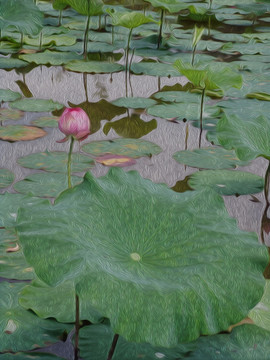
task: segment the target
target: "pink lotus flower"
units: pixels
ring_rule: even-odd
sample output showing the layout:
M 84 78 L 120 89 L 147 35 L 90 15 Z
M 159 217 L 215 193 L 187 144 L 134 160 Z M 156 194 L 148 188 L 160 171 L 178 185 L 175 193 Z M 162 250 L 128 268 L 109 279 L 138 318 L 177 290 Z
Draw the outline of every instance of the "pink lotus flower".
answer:
M 58 142 L 60 143 L 65 142 L 72 136 L 75 140 L 81 141 L 85 139 L 89 136 L 90 132 L 90 120 L 88 116 L 85 111 L 80 108 L 66 108 L 59 120 L 58 124 L 60 131 L 66 135 L 66 137 Z

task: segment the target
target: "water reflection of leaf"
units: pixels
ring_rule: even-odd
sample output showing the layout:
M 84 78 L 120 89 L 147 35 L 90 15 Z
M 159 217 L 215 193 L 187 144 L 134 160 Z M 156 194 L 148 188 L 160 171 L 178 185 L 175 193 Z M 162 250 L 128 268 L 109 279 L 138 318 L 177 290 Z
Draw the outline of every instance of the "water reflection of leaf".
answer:
M 126 112 L 126 109 L 121 107 L 116 106 L 103 99 L 98 102 L 92 103 L 86 101 L 79 104 L 74 104 L 70 102 L 68 102 L 69 106 L 73 108 L 75 107 L 79 107 L 85 111 L 89 117 L 91 122 L 91 132 L 92 134 L 96 132 L 100 129 L 101 125 L 101 123 L 100 125 L 101 120 L 105 120 L 109 121 L 113 119 L 114 117 L 122 114 Z
M 112 123 L 106 123 L 103 129 L 103 132 L 107 135 L 110 130 L 110 129 L 114 129 L 117 134 L 124 137 L 133 138 L 139 138 L 149 133 L 153 130 L 157 128 L 157 121 L 154 119 L 148 122 L 143 121 L 140 117 L 140 116 L 136 114 L 132 114 L 131 117 L 125 117 L 119 120 Z
M 190 177 L 191 176 L 187 176 L 182 180 L 180 180 L 176 182 L 176 183 L 171 189 L 175 191 L 176 192 L 182 193 L 187 191 L 194 190 L 189 186 L 188 181 Z

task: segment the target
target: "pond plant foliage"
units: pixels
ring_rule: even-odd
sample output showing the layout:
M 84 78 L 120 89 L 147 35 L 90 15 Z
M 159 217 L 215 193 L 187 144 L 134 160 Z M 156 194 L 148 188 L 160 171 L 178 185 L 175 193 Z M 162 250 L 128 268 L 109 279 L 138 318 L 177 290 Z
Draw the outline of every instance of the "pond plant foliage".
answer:
M 0 0 L 0 71 L 5 79 L 13 76 L 15 85 L 8 89 L 4 82 L 0 87 L 0 141 L 10 149 L 22 149 L 15 165 L 8 161 L 0 170 L 0 359 L 53 359 L 62 358 L 55 349 L 64 340 L 73 348 L 68 359 L 80 360 L 190 359 L 195 360 L 269 360 L 270 314 L 269 210 L 270 158 L 269 122 L 270 78 L 268 59 L 270 52 L 270 5 L 268 1 L 224 1 L 133 0 L 129 1 L 97 0 Z M 72 96 L 73 84 L 67 88 L 65 101 L 50 99 L 40 87 L 38 97 L 29 79 L 31 71 L 52 70 L 83 81 L 83 95 Z M 236 220 L 230 216 L 226 206 L 228 199 L 245 195 L 254 203 L 264 206 L 259 233 L 241 230 Z M 180 168 L 186 172 L 173 187 L 143 177 L 141 173 L 160 161 L 166 150 L 177 172 Z M 157 131 L 165 125 L 182 139 L 174 151 L 159 145 Z M 52 137 L 57 147 L 30 152 L 32 145 Z M 253 165 L 258 157 L 268 166 L 259 174 L 253 173 Z M 104 78 L 108 89 L 113 81 L 117 82 L 117 94 L 108 94 L 99 80 Z M 149 76 L 157 84 L 156 89 L 147 89 Z M 189 140 L 192 132 L 199 146 L 190 147 Z M 104 176 L 97 176 L 102 166 L 110 168 Z M 133 96 L 133 80 L 138 81 L 139 91 Z M 163 171 L 166 182 L 170 170 L 165 164 Z M 64 145 L 57 142 L 69 141 L 69 151 Z M 99 86 L 98 95 L 91 89 Z M 61 141 L 59 130 L 66 135 Z M 165 130 L 163 136 L 171 140 Z

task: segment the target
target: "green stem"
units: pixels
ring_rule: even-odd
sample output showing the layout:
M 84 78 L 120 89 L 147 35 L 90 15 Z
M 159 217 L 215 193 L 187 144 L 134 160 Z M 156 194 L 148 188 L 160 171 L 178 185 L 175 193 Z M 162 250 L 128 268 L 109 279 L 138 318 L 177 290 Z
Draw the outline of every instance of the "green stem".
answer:
M 108 355 L 107 360 L 111 360 L 113 356 L 117 343 L 119 336 L 118 334 L 115 334 L 113 340 L 110 350 Z
M 80 325 L 79 308 L 79 298 L 77 294 L 75 295 L 76 311 L 75 329 L 75 336 L 74 353 L 74 360 L 78 360 L 79 358 L 79 331 Z
M 159 50 L 161 42 L 162 38 L 162 33 L 163 23 L 164 15 L 164 11 L 162 8 L 161 12 L 160 23 L 159 33 L 157 47 Z
M 201 148 L 201 142 L 203 127 L 203 114 L 204 104 L 205 88 L 203 88 L 201 98 L 200 115 L 200 127 L 199 144 L 199 148 Z
M 265 200 L 267 205 L 269 205 L 269 193 L 270 177 L 270 160 L 268 160 L 268 166 L 265 174 L 264 189 Z
M 74 143 L 74 139 L 75 138 L 71 137 L 70 148 L 68 155 L 67 171 L 68 177 L 68 188 L 71 188 L 72 187 L 71 180 L 71 159 Z
M 39 51 L 40 50 L 42 49 L 42 42 L 43 34 L 41 30 L 40 35 Z
M 210 37 L 211 33 L 211 17 L 209 14 L 208 23 L 208 37 Z
M 89 14 L 87 17 L 85 32 L 84 37 L 84 49 L 83 51 L 84 55 L 84 59 L 88 58 L 87 57 L 87 50 L 88 44 L 89 28 L 90 20 L 91 16 Z
M 61 26 L 62 24 L 62 10 L 60 10 L 59 13 L 59 17 L 58 26 Z
M 83 82 L 85 93 L 86 100 L 87 102 L 89 101 L 88 97 L 88 93 L 87 80 L 87 73 L 84 72 L 83 75 Z
M 195 57 L 196 47 L 197 46 L 196 44 L 193 48 L 192 54 L 192 58 L 191 65 L 193 66 L 194 65 L 194 61 Z
M 126 51 L 126 59 L 125 76 L 126 93 L 126 98 L 128 95 L 128 82 L 129 66 L 128 60 L 129 58 L 129 52 L 130 42 L 132 34 L 132 30 L 134 29 L 131 28 L 129 33 L 127 46 Z
M 21 48 L 23 45 L 23 33 L 21 33 L 21 38 L 20 43 L 21 41 Z
M 114 42 L 114 27 L 112 24 L 112 30 L 111 28 L 112 36 L 112 46 Z

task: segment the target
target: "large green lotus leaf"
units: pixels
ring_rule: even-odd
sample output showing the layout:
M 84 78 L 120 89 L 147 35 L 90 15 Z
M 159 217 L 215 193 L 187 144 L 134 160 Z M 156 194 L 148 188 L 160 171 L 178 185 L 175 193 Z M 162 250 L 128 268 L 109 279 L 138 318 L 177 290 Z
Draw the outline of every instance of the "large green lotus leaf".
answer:
M 227 149 L 234 149 L 239 159 L 245 161 L 249 161 L 261 156 L 270 159 L 270 139 L 268 135 L 270 130 L 270 119 L 263 116 L 260 116 L 255 119 L 250 120 L 248 119 L 243 120 L 234 115 L 230 115 L 229 117 L 224 116 L 219 121 L 217 125 L 217 134 L 219 143 Z
M 103 8 L 104 4 L 102 0 L 60 0 L 61 5 L 62 4 L 66 3 L 65 4 L 70 6 L 74 9 L 79 13 L 83 15 L 87 15 L 94 16 L 101 15 L 103 12 Z M 59 0 L 57 1 L 59 4 Z
M 182 356 L 196 348 L 195 343 L 180 345 L 172 349 L 158 347 L 154 347 L 149 344 L 140 344 L 126 341 L 123 337 L 119 336 L 113 357 L 114 360 L 131 360 L 140 359 L 151 360 L 164 359 L 169 360 L 182 359 Z M 97 325 L 93 325 L 87 326 L 80 330 L 79 346 L 82 359 L 103 360 L 107 360 L 108 354 L 113 340 L 114 334 L 110 326 L 106 324 L 99 324 Z
M 201 337 L 197 343 L 197 349 L 187 357 L 192 360 L 204 360 L 202 359 L 212 360 L 268 360 L 269 356 L 268 356 L 270 348 L 269 341 L 270 332 L 269 332 L 254 325 L 242 325 L 234 328 L 230 334 L 219 334 L 209 337 Z
M 0 0 L 0 15 L 1 13 L 0 22 L 0 29 L 12 28 L 16 28 L 19 32 L 33 35 L 39 33 L 42 28 L 43 14 L 38 8 L 32 0 L 24 0 L 23 2 L 20 0 Z
M 2 355 L 0 355 L 0 359 L 2 360 L 49 360 L 66 359 L 58 355 L 39 353 L 35 352 L 28 353 L 24 352 L 18 353 L 11 354 L 13 353 L 6 353 Z
M 264 179 L 257 175 L 247 172 L 238 171 L 222 170 L 205 170 L 203 171 L 198 171 L 192 174 L 188 182 L 191 188 L 199 190 L 206 187 L 210 187 L 220 194 L 223 195 L 234 195 L 236 194 L 241 195 L 257 193 L 262 191 L 264 186 Z
M 43 345 L 57 342 L 65 330 L 70 330 L 71 326 L 66 324 L 61 324 L 55 321 L 41 319 L 37 316 L 21 307 L 18 302 L 18 295 L 25 285 L 23 284 L 7 283 L 0 283 L 0 341 L 0 351 L 22 351 L 45 346 Z
M 30 280 L 35 277 L 33 269 L 27 263 L 20 247 L 18 244 L 18 239 L 14 232 L 5 230 L 6 229 L 0 229 L 0 276 L 4 278 L 10 279 L 23 280 Z
M 263 296 L 259 303 L 249 312 L 248 316 L 256 325 L 269 331 L 270 331 L 270 280 L 266 280 L 265 289 Z
M 237 166 L 242 166 L 247 165 L 247 162 L 240 161 L 233 150 L 226 150 L 220 147 L 207 147 L 209 148 L 204 148 L 192 150 L 181 151 L 174 153 L 173 157 L 177 162 L 193 167 L 207 169 L 224 169 L 233 168 Z
M 158 104 L 151 107 L 147 109 L 147 113 L 150 115 L 166 119 L 175 118 L 182 120 L 184 118 L 188 120 L 195 120 L 199 119 L 200 115 L 200 108 L 198 103 L 170 103 L 168 104 L 164 103 L 162 104 Z M 216 111 L 214 107 L 205 106 L 204 111 L 204 118 L 212 115 Z
M 7 69 L 20 68 L 24 67 L 28 65 L 28 63 L 22 60 L 16 58 L 12 58 L 2 57 L 0 59 L 0 69 Z
M 42 46 L 56 45 L 57 46 L 71 46 L 75 44 L 76 42 L 76 38 L 77 37 L 63 34 L 58 34 L 60 35 L 49 35 L 51 36 L 46 35 L 42 36 Z M 39 47 L 40 45 L 40 37 L 30 38 L 32 37 L 25 36 L 24 39 L 24 43 L 32 46 Z
M 18 210 L 21 206 L 27 206 L 33 203 L 38 205 L 45 199 L 36 198 L 19 194 L 10 193 L 6 192 L 5 194 L 1 195 L 0 196 L 0 227 L 12 228 L 15 224 L 17 218 Z
M 47 117 L 41 117 L 32 121 L 31 122 L 32 125 L 43 128 L 44 127 L 57 128 L 58 126 L 59 117 L 55 116 L 49 116 Z
M 3 122 L 9 120 L 18 120 L 22 118 L 23 114 L 24 113 L 18 110 L 11 109 L 5 108 L 0 108 L 0 122 Z
M 146 1 L 150 3 L 151 3 L 152 6 L 155 7 L 168 11 L 170 13 L 176 13 L 186 8 L 187 8 L 188 5 L 183 2 L 179 2 L 179 0 L 144 0 Z
M 14 92 L 8 89 L 0 89 L 0 103 L 2 102 L 6 102 L 18 100 L 20 97 L 21 99 L 21 94 L 17 92 Z
M 75 323 L 75 288 L 72 280 L 63 283 L 55 287 L 52 287 L 47 285 L 38 279 L 36 279 L 29 285 L 24 288 L 20 294 L 19 301 L 20 305 L 26 309 L 30 309 L 36 313 L 40 317 L 44 319 L 49 318 L 54 318 L 58 321 L 64 323 Z M 80 296 L 80 304 L 79 308 L 80 314 L 80 320 L 89 320 L 93 323 L 98 323 L 103 317 L 95 310 L 93 308 L 86 298 Z
M 108 122 L 104 125 L 103 130 L 104 134 L 108 134 L 111 129 L 112 129 L 120 136 L 127 138 L 133 138 L 137 139 L 141 137 L 146 135 L 152 131 L 157 128 L 157 123 L 156 118 L 146 122 L 141 119 L 139 115 L 133 114 L 129 117 L 125 117 L 113 122 Z
M 270 103 L 266 101 L 262 101 L 255 99 L 245 99 L 241 98 L 239 99 L 230 99 L 223 101 L 218 102 L 216 105 L 221 108 L 224 113 L 229 117 L 232 117 L 236 115 L 246 120 L 254 121 L 259 115 L 264 116 L 269 113 L 270 109 Z
M 42 99 L 23 98 L 25 99 L 15 101 L 9 105 L 10 107 L 14 109 L 18 109 L 23 111 L 36 112 L 49 112 L 62 109 L 64 105 L 61 104 L 52 100 Z
M 124 172 L 121 168 L 112 168 L 106 176 L 97 179 L 88 172 L 83 183 L 63 193 L 53 205 L 49 202 L 36 206 L 22 208 L 19 213 L 17 230 L 27 261 L 33 266 L 38 277 L 51 286 L 73 278 L 79 296 L 87 296 L 90 304 L 111 321 L 113 331 L 131 341 L 146 342 L 156 346 L 173 347 L 179 343 L 192 341 L 202 334 L 214 334 L 243 319 L 249 311 L 261 298 L 265 282 L 262 273 L 268 260 L 267 250 L 259 244 L 255 234 L 243 232 L 237 228 L 236 221 L 228 215 L 222 198 L 209 188 L 204 191 L 191 191 L 180 194 L 173 191 L 163 184 L 157 184 L 142 178 L 137 171 Z
M 174 69 L 172 65 L 155 62 L 141 62 L 137 63 L 133 63 L 131 66 L 131 71 L 135 74 L 143 74 L 153 76 L 161 76 L 174 77 L 178 77 L 180 76 L 179 72 L 175 69 Z
M 68 188 L 67 174 L 55 173 L 35 173 L 37 174 L 32 174 L 26 177 L 25 179 L 14 184 L 14 189 L 18 192 L 24 194 L 29 194 L 33 196 L 42 197 L 49 197 L 49 198 L 58 196 L 61 192 Z M 79 184 L 82 180 L 82 178 L 75 176 L 71 177 L 72 185 Z
M 106 10 L 110 15 L 112 19 L 112 24 L 115 26 L 122 26 L 127 28 L 132 29 L 147 23 L 152 22 L 157 22 L 152 18 L 143 14 L 143 13 L 135 11 L 129 12 L 118 12 L 107 8 L 107 10 Z
M 127 156 L 133 158 L 137 158 L 146 156 L 150 156 L 159 154 L 163 150 L 159 146 L 151 142 L 145 140 L 135 139 L 112 139 L 114 140 L 102 141 L 96 141 L 83 145 L 83 151 L 84 151 L 93 155 L 98 156 L 108 153 L 112 154 L 119 155 Z
M 0 188 L 4 188 L 10 186 L 13 182 L 15 177 L 14 176 L 13 172 L 7 169 L 1 168 L 0 171 Z
M 115 63 L 106 62 L 94 61 L 85 61 L 75 60 L 71 62 L 70 62 L 64 66 L 67 70 L 74 71 L 74 72 L 95 73 L 108 73 L 119 72 L 123 70 L 125 66 Z
M 82 56 L 75 53 L 65 52 L 59 52 L 47 50 L 44 50 L 46 51 L 42 53 L 38 53 L 30 54 L 20 55 L 20 58 L 28 62 L 33 62 L 37 64 L 48 64 L 57 66 L 58 65 L 62 65 L 67 63 L 73 60 L 81 59 L 83 57 Z
M 149 98 L 137 97 L 122 97 L 124 98 L 119 98 L 113 101 L 112 103 L 117 106 L 129 108 L 134 109 L 144 109 L 154 105 L 157 102 L 154 100 Z
M 101 99 L 100 101 L 93 103 L 86 101 L 82 103 L 78 104 L 76 104 L 69 102 L 68 103 L 70 107 L 79 107 L 85 111 L 89 117 L 91 121 L 91 134 L 93 134 L 99 130 L 101 126 L 101 120 L 105 120 L 109 121 L 113 119 L 115 117 L 123 114 L 126 113 L 126 108 L 116 106 L 109 102 L 104 99 Z
M 7 141 L 13 142 L 18 141 L 25 141 L 34 140 L 41 137 L 45 136 L 47 133 L 42 129 L 36 127 L 17 125 L 11 125 L 7 126 L 0 126 L 0 139 Z
M 221 90 L 226 91 L 232 87 L 241 88 L 242 86 L 242 76 L 236 72 L 230 67 L 221 63 L 212 63 L 206 66 L 194 66 L 194 67 L 189 64 L 184 64 L 179 58 L 174 64 L 174 65 L 180 73 L 188 78 L 196 87 L 200 88 L 204 88 L 207 90 Z
M 22 157 L 17 160 L 18 164 L 24 167 L 33 169 L 49 171 L 50 172 L 61 172 L 66 173 L 67 171 L 68 154 L 65 152 L 54 152 L 44 151 L 46 152 L 35 153 Z M 84 172 L 88 170 L 94 166 L 94 161 L 90 157 L 83 155 L 79 153 L 73 153 L 71 160 L 71 172 Z

